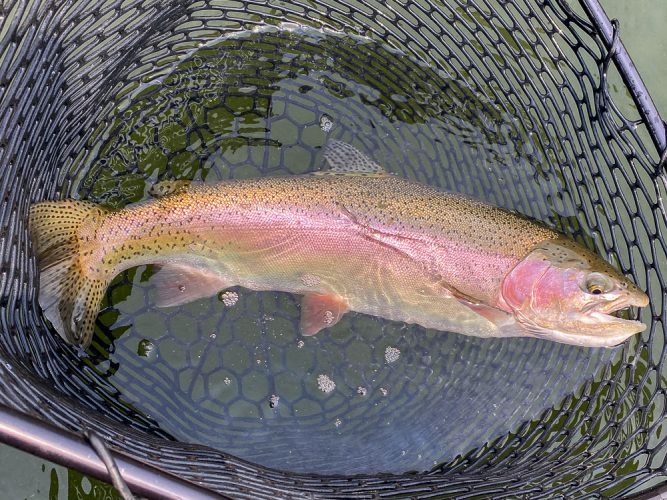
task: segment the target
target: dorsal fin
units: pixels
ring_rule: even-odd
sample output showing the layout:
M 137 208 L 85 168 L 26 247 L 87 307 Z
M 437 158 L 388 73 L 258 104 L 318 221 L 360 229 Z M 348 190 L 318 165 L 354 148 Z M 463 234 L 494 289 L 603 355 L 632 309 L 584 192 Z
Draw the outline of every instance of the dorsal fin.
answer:
M 325 146 L 323 154 L 324 161 L 328 164 L 328 169 L 318 173 L 355 174 L 363 174 L 386 175 L 387 173 L 383 168 L 358 150 L 349 144 L 338 140 L 330 140 Z

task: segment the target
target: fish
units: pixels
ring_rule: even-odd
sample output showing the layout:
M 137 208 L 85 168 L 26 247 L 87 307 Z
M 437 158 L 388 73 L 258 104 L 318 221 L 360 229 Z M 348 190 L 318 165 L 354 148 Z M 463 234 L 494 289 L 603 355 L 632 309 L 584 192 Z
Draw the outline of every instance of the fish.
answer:
M 112 278 L 126 269 L 151 264 L 158 269 L 152 278 L 156 307 L 172 307 L 215 295 L 228 288 L 238 286 L 257 291 L 276 291 L 301 295 L 299 332 L 308 337 L 337 324 L 349 311 L 453 333 L 482 337 L 533 337 L 580 346 L 613 347 L 647 328 L 642 322 L 620 317 L 619 311 L 648 306 L 649 298 L 642 290 L 595 253 L 535 220 L 472 198 L 393 175 L 348 143 L 330 140 L 322 154 L 329 168 L 306 175 L 223 181 L 215 184 L 183 181 L 162 181 L 150 188 L 153 198 L 112 211 L 88 201 L 71 199 L 39 202 L 30 206 L 29 221 L 31 239 L 39 270 L 39 303 L 45 317 L 65 341 L 85 348 L 90 344 L 102 298 Z

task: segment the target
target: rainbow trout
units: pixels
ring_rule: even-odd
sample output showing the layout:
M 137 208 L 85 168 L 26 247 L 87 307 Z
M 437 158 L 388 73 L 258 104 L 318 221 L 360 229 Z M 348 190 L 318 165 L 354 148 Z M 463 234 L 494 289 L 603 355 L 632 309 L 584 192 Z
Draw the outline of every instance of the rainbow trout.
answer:
M 159 307 L 174 306 L 217 294 L 229 286 L 240 286 L 253 290 L 283 291 L 302 295 L 300 329 L 305 336 L 335 325 L 348 310 L 440 330 L 483 337 L 532 336 L 582 346 L 613 346 L 646 328 L 641 322 L 620 318 L 611 313 L 633 306 L 646 307 L 649 297 L 598 256 L 544 226 L 508 211 L 393 176 L 348 144 L 333 141 L 323 153 L 331 170 L 303 176 L 224 181 L 214 185 L 165 181 L 152 187 L 156 198 L 114 212 L 85 201 L 66 200 L 37 203 L 30 208 L 30 228 L 40 270 L 39 301 L 45 315 L 65 341 L 86 346 L 90 343 L 101 299 L 111 279 L 125 269 L 152 263 L 160 266 L 153 278 Z

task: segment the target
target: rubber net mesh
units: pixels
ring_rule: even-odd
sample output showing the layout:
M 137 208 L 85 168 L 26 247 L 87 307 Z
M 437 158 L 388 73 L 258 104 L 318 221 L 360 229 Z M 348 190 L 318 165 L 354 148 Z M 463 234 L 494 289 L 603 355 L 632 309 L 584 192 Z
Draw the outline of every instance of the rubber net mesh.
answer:
M 0 7 L 0 210 L 1 232 L 0 402 L 72 430 L 92 425 L 117 450 L 217 491 L 237 498 L 316 497 L 538 496 L 635 493 L 664 482 L 665 458 L 664 282 L 658 266 L 667 261 L 663 174 L 657 153 L 631 101 L 615 102 L 609 96 L 608 53 L 593 26 L 563 1 L 449 0 L 445 2 L 265 1 L 43 1 L 5 1 Z M 584 349 L 531 339 L 481 340 L 350 314 L 334 328 L 307 339 L 298 336 L 298 296 L 233 289 L 220 297 L 170 309 L 155 309 L 150 265 L 118 275 L 106 294 L 92 347 L 82 352 L 65 345 L 42 316 L 36 301 L 37 273 L 27 234 L 26 215 L 31 202 L 66 197 L 85 198 L 115 208 L 148 198 L 151 184 L 166 179 L 214 180 L 305 173 L 320 169 L 322 147 L 330 138 L 350 143 L 395 174 L 474 196 L 534 217 L 582 242 L 610 260 L 651 295 L 651 305 L 639 315 L 649 329 L 617 349 Z M 630 95 L 618 81 L 618 100 Z

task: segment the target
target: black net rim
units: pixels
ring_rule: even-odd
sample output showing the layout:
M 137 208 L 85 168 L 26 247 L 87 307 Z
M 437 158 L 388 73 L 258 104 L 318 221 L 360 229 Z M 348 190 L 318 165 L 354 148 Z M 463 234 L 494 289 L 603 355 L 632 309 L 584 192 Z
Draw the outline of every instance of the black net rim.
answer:
M 376 477 L 371 476 L 350 478 L 299 476 L 267 470 L 201 447 L 184 445 L 179 450 L 191 449 L 209 457 L 207 463 L 202 465 L 202 470 L 211 477 L 219 470 L 227 471 L 216 481 L 210 481 L 205 485 L 213 490 L 224 492 L 238 492 L 239 496 L 258 498 L 309 496 L 309 492 L 321 497 L 370 498 L 380 494 L 393 497 L 412 496 L 425 498 L 444 494 L 444 485 L 449 484 L 446 494 L 459 495 L 475 494 L 477 486 L 486 494 L 516 494 L 515 486 L 527 494 L 540 492 L 541 488 L 533 489 L 515 476 L 506 475 L 507 471 L 498 470 L 487 473 L 481 454 L 477 451 L 471 453 L 446 470 L 440 469 L 426 475 L 404 475 Z M 614 27 L 602 10 L 597 0 L 580 0 L 592 24 L 585 23 L 608 48 L 608 58 L 615 63 L 627 84 L 650 133 L 658 154 L 662 159 L 660 168 L 664 170 L 667 148 L 664 123 L 652 103 L 649 95 L 620 40 L 614 37 Z M 4 403 L 22 412 L 43 417 L 65 428 L 71 428 L 68 419 L 86 421 L 91 427 L 99 426 L 100 422 L 85 416 L 86 409 L 70 399 L 64 408 L 54 408 L 48 396 L 50 389 L 47 384 L 36 383 L 26 368 L 17 364 L 3 363 L 0 367 L 0 378 L 7 390 L 2 399 Z M 165 468 L 175 475 L 181 472 L 188 478 L 189 465 L 170 451 L 170 443 L 155 437 L 149 440 L 161 454 Z M 134 445 L 133 438 L 139 436 L 132 431 L 127 434 L 122 448 L 131 451 Z M 24 2 L 17 2 L 6 7 L 4 14 L 24 6 Z M 6 360 L 14 360 L 17 353 L 6 353 L 3 347 L 0 356 Z M 108 424 L 104 430 L 117 438 L 112 425 Z M 557 2 L 563 10 L 570 11 L 565 0 Z M 491 478 L 495 489 L 482 488 Z M 504 438 L 488 447 L 500 445 Z M 2 143 L 3 149 L 9 145 Z

